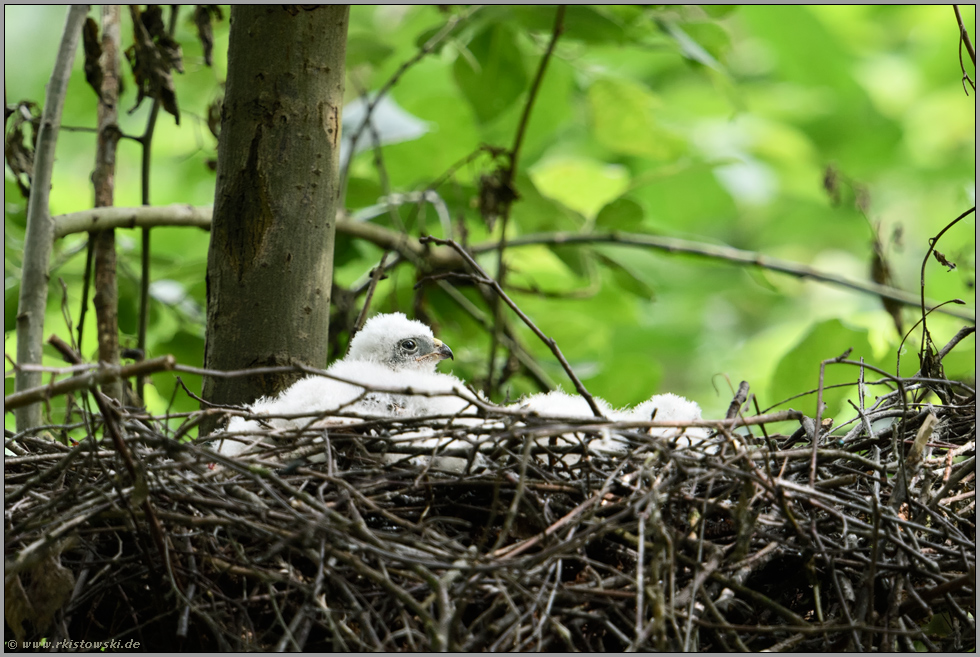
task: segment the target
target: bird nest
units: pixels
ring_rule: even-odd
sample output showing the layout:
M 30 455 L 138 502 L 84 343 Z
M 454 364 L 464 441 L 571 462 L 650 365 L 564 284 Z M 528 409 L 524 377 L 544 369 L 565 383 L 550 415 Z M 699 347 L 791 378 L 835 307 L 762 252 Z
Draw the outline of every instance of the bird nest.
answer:
M 230 459 L 183 437 L 198 416 L 174 433 L 162 419 L 101 404 L 102 412 L 85 415 L 87 438 L 71 448 L 45 437 L 8 435 L 5 468 L 6 637 L 65 646 L 155 650 L 653 650 L 975 650 L 975 392 L 957 382 L 886 379 L 882 396 L 835 429 L 796 412 L 743 418 L 744 395 L 734 401 L 729 420 L 699 423 L 713 432 L 707 441 L 688 441 L 678 424 L 651 435 L 649 424 L 489 415 L 481 427 L 459 426 L 451 418 L 363 421 L 282 433 L 260 453 Z M 444 447 L 398 440 L 423 425 L 446 439 Z M 592 441 L 612 433 L 629 446 L 622 454 L 591 450 Z M 932 406 L 919 402 L 937 389 L 945 403 Z

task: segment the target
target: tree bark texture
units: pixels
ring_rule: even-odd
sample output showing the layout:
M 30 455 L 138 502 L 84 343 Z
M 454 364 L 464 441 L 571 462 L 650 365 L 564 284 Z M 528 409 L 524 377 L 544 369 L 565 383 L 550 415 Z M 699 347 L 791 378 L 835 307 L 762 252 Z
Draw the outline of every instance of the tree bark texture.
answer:
M 35 152 L 34 170 L 29 199 L 21 285 L 18 302 L 17 327 L 17 364 L 41 364 L 45 313 L 49 278 L 49 265 L 54 237 L 54 222 L 49 213 L 49 199 L 57 138 L 60 127 L 63 104 L 76 50 L 88 9 L 87 5 L 72 5 L 69 10 L 52 75 L 48 83 Z M 41 425 L 41 404 L 35 403 L 15 410 L 17 431 L 23 431 Z M 38 386 L 42 380 L 42 373 L 18 370 L 15 375 L 15 388 L 19 391 Z
M 326 361 L 335 223 L 339 195 L 338 166 L 349 6 L 237 6 L 231 12 L 228 76 L 222 110 L 213 223 L 208 258 L 206 368 L 221 370 L 300 363 L 322 367 Z M 296 380 L 297 374 L 227 379 L 204 377 L 203 399 L 216 404 L 248 403 L 263 395 L 275 394 Z
M 117 146 L 120 132 L 118 126 L 118 107 L 120 63 L 120 30 L 121 10 L 119 5 L 104 5 L 102 9 L 102 60 L 103 80 L 98 108 L 98 127 L 96 161 L 92 177 L 95 195 L 95 207 L 110 207 L 114 201 L 114 182 Z M 99 361 L 115 365 L 119 362 L 118 315 L 118 292 L 116 272 L 115 230 L 109 229 L 91 233 L 91 238 L 94 251 L 94 277 L 95 291 L 93 303 L 96 312 Z M 116 380 L 103 385 L 103 391 L 113 399 L 122 400 L 122 382 Z

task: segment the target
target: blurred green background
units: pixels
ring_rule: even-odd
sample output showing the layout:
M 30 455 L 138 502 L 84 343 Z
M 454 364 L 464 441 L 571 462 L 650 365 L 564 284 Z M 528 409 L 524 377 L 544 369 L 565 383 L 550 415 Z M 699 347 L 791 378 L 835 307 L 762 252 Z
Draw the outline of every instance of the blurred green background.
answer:
M 521 156 L 509 237 L 552 231 L 618 230 L 676 237 L 764 253 L 858 280 L 869 280 L 874 230 L 880 237 L 898 287 L 918 294 L 920 267 L 931 237 L 975 202 L 975 96 L 963 93 L 955 16 L 949 6 L 823 6 L 603 7 L 569 6 L 562 36 L 536 101 Z M 895 372 L 900 339 L 892 320 L 874 296 L 717 261 L 620 246 L 533 246 L 506 251 L 512 297 L 548 336 L 553 336 L 589 390 L 617 406 L 640 402 L 655 393 L 671 391 L 699 401 L 706 417 L 722 417 L 740 379 L 749 381 L 763 408 L 816 387 L 820 361 L 854 347 L 853 356 Z M 431 54 L 407 70 L 390 94 L 422 135 L 383 147 L 383 163 L 392 192 L 422 191 L 482 144 L 509 148 L 553 23 L 555 8 L 492 6 L 475 11 Z M 152 151 L 151 203 L 212 204 L 216 139 L 207 128 L 207 107 L 221 95 L 227 65 L 228 9 L 214 28 L 214 67 L 206 67 L 190 8 L 183 7 L 176 27 L 186 72 L 174 78 L 182 122 L 161 112 Z M 207 233 L 194 228 L 154 229 L 148 358 L 169 353 L 186 365 L 203 365 Z M 462 7 L 354 6 L 350 12 L 347 100 L 379 87 Z M 65 6 L 5 6 L 5 99 L 42 102 L 66 15 Z M 426 306 L 441 338 L 454 348 L 453 372 L 472 382 L 486 376 L 489 335 L 447 295 L 432 284 L 425 286 Z M 95 134 L 61 131 L 51 199 L 52 215 L 91 208 Z M 958 267 L 951 272 L 932 259 L 926 266 L 926 296 L 941 301 L 959 297 L 975 315 L 975 221 L 972 216 L 952 229 L 937 246 Z M 456 169 L 436 189 L 471 245 L 499 238 L 500 222 L 490 231 L 477 209 L 478 181 L 495 167 L 486 154 Z M 13 358 L 26 203 L 8 167 L 5 174 L 4 217 L 5 354 Z M 78 322 L 86 235 L 74 235 L 56 242 L 45 332 L 67 336 L 59 279 L 65 281 L 72 322 Z M 139 231 L 117 230 L 121 344 L 135 347 L 139 288 Z M 350 212 L 376 204 L 385 191 L 374 153 L 367 149 L 353 157 L 345 205 Z M 378 263 L 381 249 L 339 236 L 335 283 L 350 287 Z M 79 51 L 64 108 L 63 126 L 93 128 L 97 96 L 86 84 Z M 140 205 L 139 145 L 123 139 L 118 153 L 115 200 L 118 206 Z M 411 310 L 415 271 L 403 264 L 379 285 L 372 311 Z M 198 403 L 176 388 L 174 374 L 158 374 L 145 395 L 151 412 L 195 410 Z M 136 92 L 126 63 L 120 127 L 127 136 L 143 133 L 151 101 L 130 112 Z M 444 235 L 432 206 L 405 205 L 398 210 L 410 233 Z M 975 342 L 971 336 L 945 360 L 947 376 L 975 379 Z M 520 336 L 556 383 L 573 389 L 546 347 L 520 325 Z M 967 322 L 936 313 L 928 324 L 939 347 Z M 901 350 L 901 375 L 917 370 L 918 331 Z M 531 379 L 518 374 L 504 388 L 511 398 L 536 390 Z M 88 312 L 82 353 L 95 358 L 94 312 Z M 856 381 L 854 367 L 829 367 L 828 383 Z M 828 393 L 829 416 L 841 411 L 850 388 Z M 824 186 L 828 166 L 841 180 L 837 200 Z M 789 403 L 812 416 L 815 394 Z M 128 16 L 123 18 L 123 49 L 133 43 Z M 964 21 L 973 30 L 976 9 L 963 5 Z M 496 271 L 495 253 L 479 258 L 490 273 Z M 190 391 L 200 393 L 199 377 L 182 376 Z M 463 294 L 487 312 L 475 290 L 461 287 Z M 905 309 L 906 330 L 917 320 L 916 310 Z M 45 364 L 63 364 L 48 346 Z M 371 221 L 392 226 L 387 213 Z

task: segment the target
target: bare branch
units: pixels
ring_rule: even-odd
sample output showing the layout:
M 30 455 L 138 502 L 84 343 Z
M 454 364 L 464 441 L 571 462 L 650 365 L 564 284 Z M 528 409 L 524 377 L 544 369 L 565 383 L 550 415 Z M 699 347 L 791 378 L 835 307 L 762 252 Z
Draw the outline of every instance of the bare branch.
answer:
M 17 409 L 33 403 L 49 399 L 70 392 L 87 389 L 139 375 L 143 375 L 175 369 L 176 362 L 172 354 L 125 366 L 111 365 L 103 363 L 92 367 L 87 373 L 47 385 L 40 386 L 16 392 L 3 398 L 5 409 Z M 42 370 L 31 370 L 40 378 Z
M 452 240 L 441 240 L 430 237 L 424 237 L 419 240 L 423 244 L 432 243 L 450 246 L 455 249 L 471 268 L 484 278 L 481 282 L 491 287 L 500 297 L 549 348 L 558 360 L 581 396 L 585 399 L 595 416 L 602 418 L 602 414 L 593 398 L 575 374 L 566 360 L 554 339 L 547 337 L 521 309 L 506 294 L 500 286 L 498 282 L 489 277 L 476 261 L 457 243 Z
M 22 364 L 37 364 L 41 363 L 49 263 L 54 237 L 54 222 L 49 213 L 49 198 L 57 139 L 64 100 L 79 39 L 88 9 L 88 5 L 72 5 L 69 9 L 53 71 L 47 89 L 35 154 L 34 173 L 28 205 L 27 228 L 25 238 L 23 271 L 17 315 L 17 361 Z M 16 423 L 19 431 L 41 424 L 41 410 L 39 406 L 28 406 L 16 414 Z M 17 374 L 15 382 L 16 390 L 23 390 L 40 384 L 40 373 L 23 371 Z
M 658 250 L 670 253 L 681 253 L 775 271 L 798 278 L 812 280 L 894 300 L 907 306 L 920 307 L 920 297 L 905 291 L 871 282 L 857 281 L 797 263 L 731 247 L 662 236 L 621 232 L 603 233 L 577 233 L 556 232 L 529 235 L 504 242 L 506 248 L 536 245 L 613 244 Z M 209 230 L 212 208 L 208 206 L 177 205 L 136 208 L 101 208 L 54 216 L 56 238 L 105 226 L 130 227 L 173 225 L 194 226 Z M 419 239 L 369 222 L 356 222 L 338 215 L 337 232 L 368 241 L 382 248 L 394 251 L 414 262 L 422 262 L 431 269 L 459 269 L 464 262 L 452 248 L 424 246 Z M 957 308 L 943 307 L 937 302 L 927 299 L 927 308 L 976 323 L 975 315 Z M 471 246 L 470 251 L 475 254 L 490 252 L 501 247 L 495 240 Z

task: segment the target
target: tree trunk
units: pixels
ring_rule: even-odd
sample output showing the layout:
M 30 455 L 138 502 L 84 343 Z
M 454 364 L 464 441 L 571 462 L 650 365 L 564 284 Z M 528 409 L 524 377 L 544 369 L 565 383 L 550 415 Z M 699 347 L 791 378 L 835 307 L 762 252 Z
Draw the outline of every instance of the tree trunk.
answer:
M 227 370 L 301 363 L 322 368 L 326 360 L 335 222 L 338 199 L 338 162 L 349 6 L 238 6 L 232 7 L 228 72 L 219 139 L 216 193 L 207 272 L 207 338 L 204 363 L 208 369 Z M 203 398 L 213 404 L 246 404 L 261 396 L 279 392 L 299 377 L 295 373 L 275 376 L 204 379 Z M 203 432 L 213 428 L 213 423 L 202 425 Z

